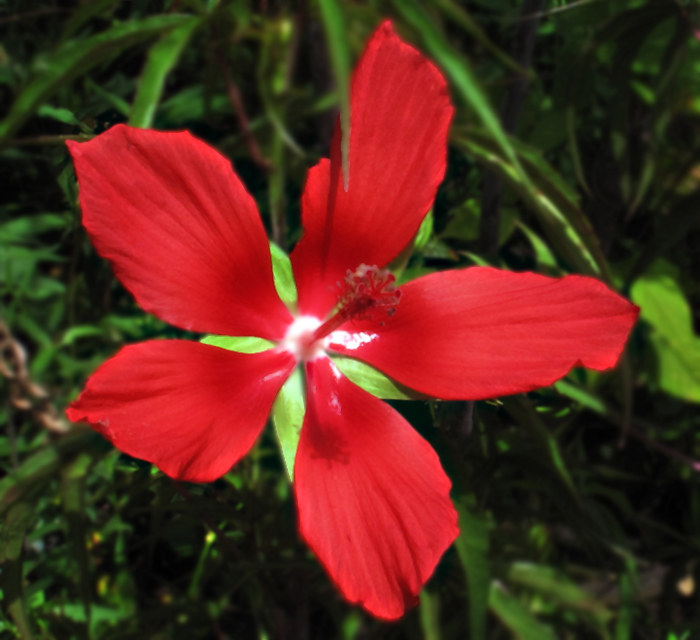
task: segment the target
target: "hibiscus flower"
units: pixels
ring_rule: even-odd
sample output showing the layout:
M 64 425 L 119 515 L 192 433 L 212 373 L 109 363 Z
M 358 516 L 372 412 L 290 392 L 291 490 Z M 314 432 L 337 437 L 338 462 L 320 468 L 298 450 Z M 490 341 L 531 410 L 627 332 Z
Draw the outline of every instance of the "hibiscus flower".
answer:
M 395 36 L 388 21 L 371 38 L 352 79 L 348 190 L 343 189 L 338 126 L 330 155 L 309 171 L 302 204 L 304 235 L 290 256 L 298 292 L 298 311 L 290 312 L 275 291 L 268 241 L 254 202 L 223 156 L 187 133 L 158 133 L 117 125 L 87 144 L 68 143 L 77 171 L 84 224 L 98 252 L 110 261 L 116 275 L 146 311 L 186 330 L 226 336 L 256 336 L 274 342 L 274 348 L 253 355 L 181 340 L 158 340 L 125 347 L 98 369 L 67 413 L 72 421 L 87 421 L 125 453 L 150 461 L 173 479 L 209 483 L 226 473 L 252 446 L 263 429 L 276 394 L 296 366 L 306 375 L 306 411 L 293 470 L 300 532 L 347 599 L 386 619 L 396 618 L 417 601 L 418 592 L 458 533 L 456 513 L 449 498 L 450 483 L 432 449 L 395 410 L 347 379 L 329 357 L 330 352 L 358 358 L 410 388 L 436 398 L 474 400 L 527 391 L 553 383 L 577 364 L 601 370 L 615 365 L 638 310 L 597 280 L 576 276 L 554 279 L 531 273 L 516 274 L 489 268 L 471 268 L 427 275 L 395 289 L 386 267 L 415 236 L 445 172 L 447 132 L 452 114 L 445 81 L 433 65 Z

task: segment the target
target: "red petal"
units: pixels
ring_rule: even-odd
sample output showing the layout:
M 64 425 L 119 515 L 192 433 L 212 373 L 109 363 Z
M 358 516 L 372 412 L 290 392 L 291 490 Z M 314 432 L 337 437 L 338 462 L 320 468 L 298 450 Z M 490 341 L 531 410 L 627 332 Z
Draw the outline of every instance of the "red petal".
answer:
M 272 351 L 253 354 L 244 354 L 198 343 L 173 340 L 160 340 L 126 347 L 102 365 L 88 381 L 85 390 L 66 412 L 71 421 L 87 421 L 126 454 L 149 461 L 173 478 L 195 482 L 210 482 L 226 473 L 252 446 L 264 427 L 274 398 L 296 362 L 289 354 Z
M 397 618 L 417 602 L 417 593 L 433 571 L 442 554 L 458 534 L 456 513 L 449 498 L 450 484 L 434 451 L 395 410 L 356 386 L 341 374 L 327 357 L 307 363 L 308 401 L 295 464 L 295 484 L 301 533 L 349 601 L 359 603 L 375 615 L 389 619 Z
M 383 319 L 384 325 L 368 321 L 348 323 L 331 336 L 332 349 L 364 360 L 405 385 L 426 394 L 445 399 L 483 399 L 528 391 L 551 384 L 577 365 L 600 370 L 615 366 L 639 309 L 596 280 L 578 276 L 553 279 L 532 273 L 514 273 L 490 268 L 474 267 L 465 270 L 437 273 L 420 278 L 401 287 L 402 297 L 393 317 Z
M 382 267 L 389 263 L 410 241 L 430 207 L 445 170 L 448 127 L 452 113 L 445 82 L 437 69 L 416 51 L 395 37 L 389 22 L 385 22 L 372 37 L 354 74 L 351 97 L 351 123 L 349 161 L 349 191 L 344 192 L 340 156 L 340 125 L 336 126 L 330 161 L 324 159 L 309 172 L 302 204 L 304 236 L 292 254 L 301 312 L 322 317 L 335 305 L 335 283 L 363 263 Z
M 254 202 L 232 170 L 229 161 L 214 150 L 185 132 L 163 133 L 117 125 L 88 143 L 67 142 L 74 161 L 79 182 L 83 221 L 98 252 L 111 261 L 115 273 L 144 309 L 175 325 L 196 331 L 226 335 L 249 335 L 272 339 L 281 338 L 291 317 L 274 289 L 268 241 Z

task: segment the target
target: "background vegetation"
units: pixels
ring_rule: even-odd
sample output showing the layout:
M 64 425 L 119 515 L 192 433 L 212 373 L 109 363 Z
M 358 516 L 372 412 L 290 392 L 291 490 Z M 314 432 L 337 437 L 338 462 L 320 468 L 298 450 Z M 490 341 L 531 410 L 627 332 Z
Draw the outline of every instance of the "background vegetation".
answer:
M 700 340 L 697 336 L 700 290 L 700 9 L 694 0 L 392 0 L 0 0 L 0 484 L 1 638 L 111 639 L 419 639 L 688 639 L 700 637 L 700 460 Z M 463 532 L 422 593 L 421 606 L 394 624 L 379 621 L 346 604 L 297 535 L 293 499 L 272 429 L 268 431 L 250 456 L 212 485 L 177 485 L 149 465 L 120 454 L 91 430 L 67 427 L 62 410 L 94 369 L 126 343 L 184 334 L 141 311 L 93 248 L 80 224 L 74 172 L 63 141 L 89 138 L 118 122 L 164 130 L 188 129 L 227 155 L 255 197 L 274 242 L 287 251 L 300 236 L 299 201 L 307 169 L 327 154 L 336 111 L 347 109 L 347 76 L 367 37 L 383 17 L 444 70 L 457 111 L 451 132 L 448 173 L 401 278 L 477 263 L 556 275 L 575 272 L 597 276 L 639 304 L 643 311 L 620 367 L 604 375 L 578 369 L 552 388 L 487 403 L 395 401 L 395 405 L 436 448 L 453 482 Z

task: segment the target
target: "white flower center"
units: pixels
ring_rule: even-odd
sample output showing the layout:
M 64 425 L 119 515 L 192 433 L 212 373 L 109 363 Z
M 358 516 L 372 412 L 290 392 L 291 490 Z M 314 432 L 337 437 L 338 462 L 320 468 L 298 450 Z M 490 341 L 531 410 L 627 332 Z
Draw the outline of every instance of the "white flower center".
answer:
M 294 320 L 288 328 L 286 333 L 279 346 L 293 355 L 299 361 L 305 362 L 314 360 L 325 355 L 325 351 L 328 346 L 329 342 L 328 338 L 323 338 L 312 342 L 313 335 L 317 328 L 323 324 L 321 320 L 313 316 L 300 316 Z

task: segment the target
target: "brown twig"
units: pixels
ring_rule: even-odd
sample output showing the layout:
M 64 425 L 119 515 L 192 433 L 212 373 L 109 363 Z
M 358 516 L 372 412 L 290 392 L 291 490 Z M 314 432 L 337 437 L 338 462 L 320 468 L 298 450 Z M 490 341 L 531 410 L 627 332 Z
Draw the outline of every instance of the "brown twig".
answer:
M 24 13 L 11 15 L 7 17 L 0 18 L 0 25 L 21 20 L 45 15 L 68 12 L 70 9 L 51 7 L 49 8 L 40 9 Z
M 87 134 L 79 134 L 75 135 L 49 135 L 26 138 L 14 139 L 9 144 L 13 146 L 28 146 L 51 145 L 63 145 L 66 141 L 71 140 L 79 142 L 84 142 L 92 139 L 96 136 Z
M 67 432 L 68 424 L 53 405 L 46 390 L 32 380 L 27 368 L 26 353 L 23 347 L 12 335 L 6 324 L 0 320 L 0 375 L 6 379 L 9 385 L 9 403 L 12 408 L 22 411 L 30 411 L 33 417 L 44 427 L 55 432 Z
M 630 424 L 627 428 L 627 434 L 643 442 L 653 448 L 669 457 L 690 467 L 695 473 L 700 472 L 700 461 L 684 454 L 648 436 Z M 650 426 L 639 420 L 635 419 L 631 422 L 639 426 Z
M 246 142 L 251 157 L 255 164 L 265 171 L 270 171 L 272 167 L 270 161 L 264 157 L 250 127 L 250 125 L 244 105 L 241 93 L 237 85 L 234 81 L 228 69 L 225 59 L 220 52 L 216 52 L 216 57 L 223 77 L 225 82 L 228 96 L 239 123 L 240 128 Z

